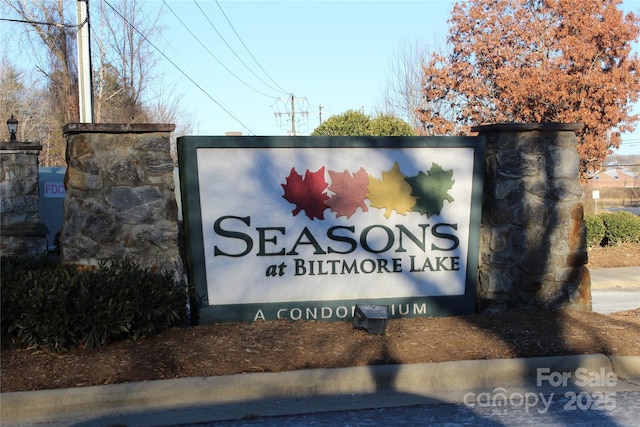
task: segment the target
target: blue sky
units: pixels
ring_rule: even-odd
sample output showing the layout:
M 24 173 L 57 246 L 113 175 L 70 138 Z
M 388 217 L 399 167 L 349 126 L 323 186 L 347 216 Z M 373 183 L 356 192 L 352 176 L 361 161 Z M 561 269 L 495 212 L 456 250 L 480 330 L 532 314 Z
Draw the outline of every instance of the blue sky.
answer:
M 283 121 L 279 125 L 274 113 L 291 108 L 283 102 L 291 93 L 296 97 L 296 110 L 308 111 L 308 119 L 297 129 L 306 135 L 319 125 L 321 104 L 323 119 L 350 109 L 362 109 L 369 114 L 382 99 L 382 91 L 393 53 L 403 42 L 421 40 L 427 43 L 444 39 L 446 24 L 452 4 L 447 1 L 352 1 L 220 1 L 225 17 L 215 1 L 198 1 L 154 0 L 148 1 L 150 17 L 155 8 L 163 8 L 162 22 L 166 28 L 162 40 L 168 48 L 164 52 L 211 97 L 204 93 L 172 66 L 165 69 L 179 85 L 177 89 L 188 101 L 188 107 L 198 118 L 200 134 L 222 134 L 226 131 L 241 131 L 245 134 L 270 135 L 285 135 L 291 128 Z M 190 26 L 188 31 L 175 15 Z M 215 103 L 223 104 L 228 113 Z M 216 31 L 224 37 L 224 42 Z
M 320 123 L 320 105 L 323 120 L 351 109 L 362 109 L 370 115 L 380 103 L 394 53 L 404 44 L 418 41 L 433 47 L 444 46 L 450 12 L 454 2 L 441 0 L 403 1 L 269 1 L 159 0 L 145 0 L 145 9 L 151 16 L 162 7 L 162 20 L 165 30 L 159 41 L 165 48 L 164 52 L 182 71 L 165 63 L 168 80 L 185 101 L 182 105 L 196 117 L 196 133 L 203 135 L 220 135 L 227 131 L 241 131 L 245 134 L 268 135 L 285 135 L 292 129 L 284 119 L 278 121 L 274 113 L 291 109 L 285 101 L 292 93 L 296 98 L 296 110 L 308 112 L 308 117 L 296 126 L 296 131 L 307 135 Z M 624 136 L 625 144 L 618 154 L 640 154 L 640 129 L 633 134 Z M 623 9 L 640 12 L 640 2 L 625 0 Z M 184 71 L 200 88 L 186 78 Z
M 193 119 L 195 135 L 222 135 L 228 131 L 241 131 L 245 135 L 286 135 L 291 129 L 284 114 L 278 122 L 275 113 L 290 110 L 290 104 L 284 102 L 292 93 L 296 99 L 296 118 L 301 119 L 303 110 L 309 113 L 295 130 L 304 135 L 309 134 L 320 123 L 320 105 L 323 120 L 351 109 L 360 109 L 371 115 L 383 99 L 383 88 L 388 78 L 393 56 L 404 44 L 419 42 L 434 48 L 443 47 L 453 1 L 442 0 L 388 1 L 333 1 L 287 0 L 283 1 L 207 0 L 139 0 L 149 23 L 160 13 L 164 32 L 151 40 L 165 54 L 159 58 L 157 74 L 164 74 L 162 86 L 181 99 L 181 104 Z M 618 154 L 640 154 L 640 128 L 635 133 L 622 137 L 625 142 Z M 624 0 L 623 9 L 640 13 L 640 0 Z M 2 25 L 0 43 L 7 46 L 12 37 L 8 25 Z M 90 0 L 91 9 L 96 8 L 100 0 Z M 35 59 L 22 56 L 26 64 Z M 106 0 L 116 5 L 121 0 Z M 634 110 L 640 113 L 640 104 Z

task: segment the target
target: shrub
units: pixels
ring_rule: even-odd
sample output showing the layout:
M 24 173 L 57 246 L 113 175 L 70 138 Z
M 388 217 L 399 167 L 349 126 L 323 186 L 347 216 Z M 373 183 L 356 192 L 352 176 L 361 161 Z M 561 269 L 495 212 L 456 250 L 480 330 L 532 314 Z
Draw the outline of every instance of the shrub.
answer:
M 640 242 L 640 217 L 630 212 L 624 211 L 618 211 L 618 212 L 599 214 L 606 228 L 604 241 L 608 245 L 618 245 L 629 242 Z
M 170 276 L 156 273 L 140 268 L 128 260 L 118 261 L 108 266 L 104 265 L 94 271 L 79 271 L 72 267 L 61 266 L 54 262 L 30 258 L 2 257 L 1 307 L 2 339 L 12 339 L 30 345 L 41 345 L 57 351 L 66 350 L 74 346 L 81 345 L 91 348 L 100 346 L 112 341 L 128 337 L 135 339 L 153 335 L 186 319 L 186 290 L 175 284 Z
M 586 228 L 586 239 L 588 247 L 592 247 L 599 246 L 603 242 L 605 235 L 606 229 L 604 223 L 602 219 L 599 215 L 585 215 L 584 219 Z

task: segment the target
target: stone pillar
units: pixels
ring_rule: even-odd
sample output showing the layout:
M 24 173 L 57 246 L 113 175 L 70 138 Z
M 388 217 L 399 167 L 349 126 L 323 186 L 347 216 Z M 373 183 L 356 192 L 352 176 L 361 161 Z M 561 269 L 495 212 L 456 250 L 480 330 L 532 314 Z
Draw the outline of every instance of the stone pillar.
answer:
M 39 205 L 38 166 L 38 156 L 42 148 L 40 145 L 22 142 L 1 142 L 0 147 L 0 162 L 1 166 L 0 177 L 0 247 L 2 256 L 15 255 L 28 255 L 43 256 L 47 254 L 47 227 L 40 222 Z
M 126 257 L 143 267 L 173 274 L 176 281 L 182 278 L 183 264 L 179 248 L 177 215 L 178 211 L 174 192 L 173 163 L 170 153 L 170 134 L 176 126 L 165 124 L 68 124 L 64 130 L 67 136 L 67 155 L 66 195 L 64 207 L 64 219 L 60 237 L 61 260 L 65 264 L 97 266 L 101 262 L 108 262 Z
M 583 191 L 578 181 L 580 161 L 576 148 L 578 142 L 575 133 L 583 127 L 577 124 L 507 124 L 480 126 L 472 129 L 487 137 L 485 175 L 477 297 L 480 311 L 502 311 L 515 308 L 538 307 L 547 309 L 565 307 L 591 311 L 590 277 L 585 265 L 587 261 L 586 233 L 582 203 Z

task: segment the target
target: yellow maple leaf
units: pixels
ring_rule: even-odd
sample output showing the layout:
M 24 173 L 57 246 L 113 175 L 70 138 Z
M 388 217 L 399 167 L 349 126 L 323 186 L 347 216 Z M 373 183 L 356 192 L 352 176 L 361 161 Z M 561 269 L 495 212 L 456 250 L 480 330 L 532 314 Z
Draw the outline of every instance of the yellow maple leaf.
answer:
M 396 162 L 389 172 L 382 172 L 382 179 L 377 179 L 370 175 L 369 178 L 369 191 L 367 196 L 370 201 L 370 206 L 382 209 L 386 209 L 384 216 L 388 219 L 394 209 L 398 214 L 405 215 L 416 203 L 416 198 L 411 195 L 411 187 L 400 170 L 398 163 Z

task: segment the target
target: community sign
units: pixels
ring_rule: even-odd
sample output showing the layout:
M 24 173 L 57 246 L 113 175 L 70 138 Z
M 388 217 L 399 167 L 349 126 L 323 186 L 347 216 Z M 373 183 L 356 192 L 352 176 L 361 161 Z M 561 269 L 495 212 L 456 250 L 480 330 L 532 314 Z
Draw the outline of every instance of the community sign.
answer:
M 483 141 L 482 137 L 183 137 L 178 139 L 180 178 L 189 278 L 195 289 L 200 323 L 267 320 L 275 319 L 336 320 L 352 318 L 356 304 L 387 305 L 389 318 L 462 314 L 474 312 L 482 189 Z

